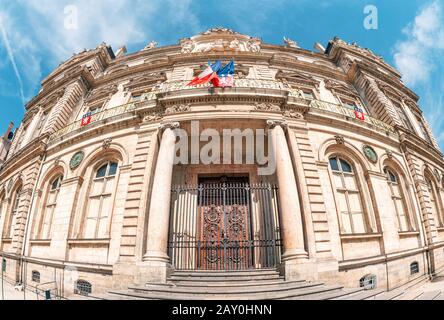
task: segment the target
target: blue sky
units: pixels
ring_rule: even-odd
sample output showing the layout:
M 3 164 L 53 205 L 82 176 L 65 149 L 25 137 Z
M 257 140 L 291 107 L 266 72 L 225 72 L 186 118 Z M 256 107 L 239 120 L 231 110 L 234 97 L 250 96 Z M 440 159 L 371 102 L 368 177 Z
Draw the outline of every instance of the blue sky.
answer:
M 404 82 L 421 97 L 420 104 L 426 115 L 442 148 L 444 147 L 444 118 L 441 113 L 444 89 L 444 0 L 329 0 L 310 1 L 306 0 L 227 0 L 223 1 L 203 0 L 53 0 L 0 0 L 0 133 L 5 130 L 10 120 L 19 125 L 24 113 L 24 104 L 37 94 L 41 80 L 61 62 L 85 48 L 94 48 L 103 41 L 113 46 L 114 50 L 123 45 L 128 47 L 129 52 L 140 50 L 153 39 L 161 45 L 176 44 L 180 38 L 188 37 L 216 26 L 224 26 L 249 35 L 261 37 L 265 42 L 280 44 L 284 35 L 298 42 L 301 47 L 311 49 L 315 41 L 326 45 L 330 38 L 338 36 L 349 42 L 355 41 L 360 45 L 368 48 L 384 57 L 388 63 L 398 68 L 404 76 Z M 364 9 L 366 5 L 375 5 L 378 10 L 378 30 L 368 30 L 364 28 Z M 78 9 L 78 29 L 65 29 L 65 21 L 74 7 Z

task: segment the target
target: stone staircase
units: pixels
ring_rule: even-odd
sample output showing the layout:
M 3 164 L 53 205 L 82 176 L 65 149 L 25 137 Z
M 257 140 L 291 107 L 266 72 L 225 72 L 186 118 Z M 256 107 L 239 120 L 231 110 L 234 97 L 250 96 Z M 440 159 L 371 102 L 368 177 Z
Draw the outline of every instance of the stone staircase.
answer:
M 89 297 L 77 296 L 68 297 L 69 300 L 322 300 L 444 300 L 444 291 L 441 284 L 428 283 L 427 287 L 417 287 L 419 284 L 406 288 L 397 289 L 389 292 L 380 289 L 370 290 L 365 290 L 361 288 L 345 288 L 339 285 L 327 285 L 321 282 L 295 281 L 286 281 L 274 268 L 265 270 L 233 271 L 228 272 L 224 271 L 176 271 L 169 278 L 166 284 L 151 283 L 141 287 L 135 286 L 130 287 L 126 290 L 111 291 L 106 294 L 97 295 Z M 440 278 L 443 283 L 444 278 Z
M 166 284 L 151 283 L 141 287 L 135 286 L 130 287 L 126 290 L 111 291 L 106 294 L 89 297 L 73 296 L 68 299 L 97 300 L 214 300 L 444 300 L 444 290 L 437 290 L 435 287 L 427 290 L 419 289 L 412 290 L 408 289 L 399 289 L 388 292 L 380 289 L 370 290 L 365 290 L 361 288 L 345 288 L 339 285 L 327 285 L 321 282 L 295 281 L 286 281 L 274 268 L 265 270 L 237 271 L 176 271 L 169 278 Z
M 197 271 L 193 272 L 177 271 L 170 276 L 166 284 L 148 284 L 142 287 L 131 287 L 123 291 L 112 291 L 101 298 L 108 299 L 131 299 L 168 300 L 282 300 L 286 299 L 297 300 L 308 300 L 345 299 L 357 294 L 369 293 L 360 288 L 352 289 L 347 289 L 339 285 L 326 285 L 320 282 L 294 281 L 286 281 L 274 268 L 265 270 L 233 271 Z

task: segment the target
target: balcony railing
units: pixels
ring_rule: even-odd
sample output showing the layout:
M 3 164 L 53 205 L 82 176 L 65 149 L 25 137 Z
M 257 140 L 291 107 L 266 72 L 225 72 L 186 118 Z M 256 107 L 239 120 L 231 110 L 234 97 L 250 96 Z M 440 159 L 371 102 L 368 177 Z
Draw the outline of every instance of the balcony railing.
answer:
M 309 107 L 313 108 L 327 111 L 332 112 L 337 114 L 341 114 L 354 119 L 356 118 L 354 110 L 343 106 L 323 101 L 317 100 L 312 100 Z M 366 114 L 365 117 L 365 123 L 369 124 L 374 127 L 385 132 L 396 133 L 395 129 L 391 126 L 385 123 Z M 356 121 L 361 121 L 360 119 Z
M 110 119 L 133 111 L 140 107 L 140 103 L 136 104 L 135 102 L 127 104 L 96 113 L 92 115 L 90 124 L 87 126 L 89 127 L 94 124 L 106 119 Z M 52 134 L 49 139 L 50 143 L 57 139 L 75 131 L 85 128 L 81 126 L 82 121 L 78 120 L 59 130 Z
M 235 87 L 242 88 L 250 88 L 271 89 L 288 91 L 289 96 L 299 99 L 306 100 L 311 108 L 323 110 L 347 116 L 355 119 L 354 110 L 342 106 L 327 102 L 318 100 L 307 100 L 301 90 L 291 88 L 287 85 L 278 81 L 247 79 L 236 79 L 235 83 Z M 92 125 L 101 121 L 114 118 L 132 112 L 146 104 L 147 101 L 155 100 L 158 94 L 176 91 L 189 90 L 196 88 L 187 86 L 187 82 L 181 81 L 177 81 L 161 84 L 156 91 L 147 93 L 143 95 L 141 101 L 130 103 L 100 112 L 92 115 L 91 123 L 85 128 L 89 128 Z M 49 139 L 50 143 L 71 133 L 82 130 L 81 120 L 74 122 L 52 134 Z M 365 119 L 365 123 L 385 132 L 395 133 L 394 128 L 383 122 L 370 116 L 366 115 Z M 210 84 L 197 85 L 197 88 L 210 88 Z

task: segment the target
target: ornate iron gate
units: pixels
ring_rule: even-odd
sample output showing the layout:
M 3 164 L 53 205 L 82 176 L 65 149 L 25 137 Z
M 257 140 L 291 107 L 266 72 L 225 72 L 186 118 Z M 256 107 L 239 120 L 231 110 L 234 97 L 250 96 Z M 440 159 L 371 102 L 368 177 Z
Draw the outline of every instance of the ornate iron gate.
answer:
M 279 224 L 279 210 L 277 194 L 277 187 L 266 183 L 253 185 L 243 182 L 226 182 L 222 183 L 202 183 L 195 187 L 179 186 L 173 189 L 172 194 L 171 217 L 169 244 L 169 253 L 173 267 L 180 270 L 236 270 L 270 268 L 274 267 L 280 262 L 281 254 L 281 246 Z

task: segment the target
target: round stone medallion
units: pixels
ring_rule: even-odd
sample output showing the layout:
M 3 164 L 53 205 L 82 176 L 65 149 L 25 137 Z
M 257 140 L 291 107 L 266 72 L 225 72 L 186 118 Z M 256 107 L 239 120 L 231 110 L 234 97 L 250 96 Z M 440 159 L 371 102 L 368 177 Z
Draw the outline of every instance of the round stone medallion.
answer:
M 369 161 L 373 163 L 377 163 L 378 160 L 378 156 L 376 152 L 371 146 L 365 145 L 363 148 L 363 152 L 366 157 Z
M 84 152 L 82 151 L 78 151 L 80 152 L 75 153 L 71 159 L 70 164 L 70 168 L 73 170 L 77 168 L 80 165 L 84 158 Z

